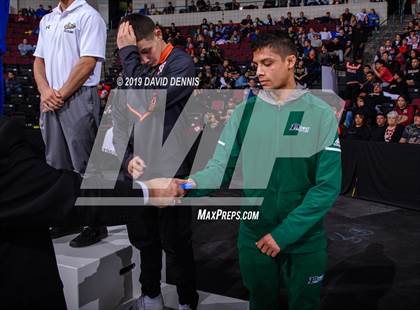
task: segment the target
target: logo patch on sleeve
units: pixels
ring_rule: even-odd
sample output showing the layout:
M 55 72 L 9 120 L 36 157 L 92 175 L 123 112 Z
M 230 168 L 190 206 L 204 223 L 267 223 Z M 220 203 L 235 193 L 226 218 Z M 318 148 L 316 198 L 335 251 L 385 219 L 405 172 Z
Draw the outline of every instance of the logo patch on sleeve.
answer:
M 341 147 L 339 138 L 336 138 L 336 139 L 332 145 L 328 147 L 325 148 L 325 150 L 330 151 L 341 152 Z

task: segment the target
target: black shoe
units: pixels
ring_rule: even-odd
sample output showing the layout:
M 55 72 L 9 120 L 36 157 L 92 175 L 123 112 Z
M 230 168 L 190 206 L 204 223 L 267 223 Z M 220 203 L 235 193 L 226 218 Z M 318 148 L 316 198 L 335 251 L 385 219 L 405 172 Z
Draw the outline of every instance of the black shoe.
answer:
M 72 234 L 79 233 L 82 231 L 83 227 L 51 227 L 50 230 L 50 235 L 52 239 L 60 238 L 61 237 Z
M 108 236 L 108 234 L 106 226 L 94 227 L 89 227 L 89 226 L 83 229 L 83 230 L 77 237 L 70 241 L 69 246 L 77 248 L 82 247 L 86 247 L 94 244 L 100 241 Z

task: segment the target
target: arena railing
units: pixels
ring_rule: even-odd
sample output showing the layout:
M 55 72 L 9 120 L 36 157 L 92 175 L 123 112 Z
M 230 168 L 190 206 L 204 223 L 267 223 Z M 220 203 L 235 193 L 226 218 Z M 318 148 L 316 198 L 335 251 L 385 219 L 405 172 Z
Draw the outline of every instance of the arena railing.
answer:
M 173 14 L 164 14 L 163 12 L 166 7 L 154 7 L 157 11 L 162 12 L 159 14 L 151 14 L 148 16 L 161 16 L 183 14 L 201 14 L 211 12 L 221 12 L 240 11 L 245 10 L 244 15 L 246 11 L 254 9 L 248 6 L 258 6 L 258 9 L 262 9 L 266 1 L 262 0 L 239 0 L 240 6 L 240 10 L 233 10 L 225 8 L 225 4 L 229 2 L 220 3 L 221 10 L 219 11 L 210 10 L 206 11 L 188 12 L 188 5 L 174 6 L 175 10 Z M 338 5 L 336 6 L 342 5 L 340 6 L 359 4 L 366 4 L 366 9 L 370 6 L 375 3 L 368 0 L 350 0 L 346 3 L 334 4 L 310 5 L 304 6 L 304 0 L 300 0 L 300 5 L 289 5 L 294 1 L 287 0 L 286 6 L 282 6 L 278 5 L 283 1 L 281 0 L 274 0 L 275 6 L 269 8 L 296 8 L 300 7 L 304 8 L 319 7 L 333 6 Z M 109 26 L 110 29 L 113 29 L 117 27 L 122 16 L 117 17 L 110 21 Z M 137 13 L 143 9 L 142 7 L 136 7 L 133 9 L 133 13 Z M 180 13 L 181 10 L 185 10 L 187 12 Z M 388 2 L 385 0 L 383 1 L 377 1 L 380 2 Z M 150 13 L 150 8 L 148 8 L 148 9 Z M 328 2 L 332 2 L 331 0 Z
M 310 4 L 304 4 L 311 0 L 307 0 L 272 0 L 276 4 L 272 7 L 307 7 L 316 6 L 333 5 L 331 0 L 328 0 L 328 3 L 324 3 L 316 5 Z M 237 1 L 240 5 L 239 10 L 246 9 L 247 6 L 254 5 L 259 7 L 257 8 L 263 8 L 263 5 L 268 1 L 262 0 L 244 0 L 242 1 Z M 190 12 L 188 12 L 188 5 L 182 5 L 178 6 L 174 6 L 175 12 L 173 13 L 199 13 L 210 12 L 213 10 Z M 345 4 L 359 4 L 364 3 L 369 4 L 373 2 L 366 0 L 348 0 L 347 2 L 343 1 L 336 5 Z M 232 2 L 226 2 L 222 3 L 218 2 L 221 8 L 221 11 L 230 11 L 233 9 L 226 9 L 225 5 Z M 162 13 L 157 15 L 171 15 L 169 14 L 164 14 L 163 11 L 167 7 L 155 7 L 156 10 Z M 133 12 L 137 12 L 143 8 L 139 7 L 135 9 L 134 8 Z M 387 0 L 381 1 L 374 1 L 377 2 L 387 2 Z M 299 1 L 301 2 L 297 5 L 293 4 Z M 181 10 L 187 10 L 184 12 L 178 12 Z M 398 0 L 401 1 L 407 1 L 405 0 Z

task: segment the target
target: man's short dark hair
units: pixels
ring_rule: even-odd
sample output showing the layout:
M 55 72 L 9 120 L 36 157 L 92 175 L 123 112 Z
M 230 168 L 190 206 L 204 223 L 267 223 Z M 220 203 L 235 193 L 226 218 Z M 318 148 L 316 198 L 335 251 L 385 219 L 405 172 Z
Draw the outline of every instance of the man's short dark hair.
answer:
M 378 64 L 385 65 L 385 63 L 383 59 L 379 59 L 377 60 L 376 60 L 375 64 Z
M 136 13 L 134 14 L 130 14 L 122 18 L 121 23 L 128 21 L 131 26 L 133 27 L 137 41 L 141 41 L 143 39 L 151 39 L 153 36 L 155 28 L 156 30 L 156 25 L 152 19 L 150 17 L 142 15 Z
M 254 52 L 261 49 L 266 48 L 271 48 L 283 58 L 285 58 L 290 55 L 297 55 L 297 50 L 296 46 L 287 33 L 283 32 L 276 32 L 272 33 L 266 33 L 258 36 L 256 41 L 251 44 L 252 51 Z

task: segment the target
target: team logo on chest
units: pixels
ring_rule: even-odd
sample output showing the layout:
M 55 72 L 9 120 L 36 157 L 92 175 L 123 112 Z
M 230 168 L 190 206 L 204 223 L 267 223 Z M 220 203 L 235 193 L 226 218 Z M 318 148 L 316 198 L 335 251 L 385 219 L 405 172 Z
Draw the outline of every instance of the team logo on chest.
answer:
M 68 22 L 70 23 L 65 24 L 64 27 L 64 32 L 71 33 L 73 33 L 75 28 L 76 28 L 76 24 L 72 23 Z
M 295 123 L 290 126 L 289 131 L 293 131 L 305 133 L 308 133 L 310 129 L 310 127 L 306 127 L 301 125 L 302 124 Z
M 304 111 L 291 111 L 289 114 L 287 122 L 284 131 L 283 135 L 288 136 L 297 136 L 299 132 L 300 133 L 305 133 L 305 134 L 309 133 L 310 129 L 310 127 L 302 126 L 302 121 L 304 113 Z
M 157 96 L 158 95 L 154 94 L 146 110 L 142 113 L 134 108 L 134 107 L 127 103 L 127 106 L 128 110 L 136 116 L 140 122 L 142 122 L 149 116 L 153 113 L 156 108 L 157 100 Z M 144 107 L 140 107 L 138 108 L 143 108 L 144 110 Z
M 159 75 L 160 75 L 163 70 L 165 65 L 166 65 L 166 61 L 159 66 L 156 74 Z

